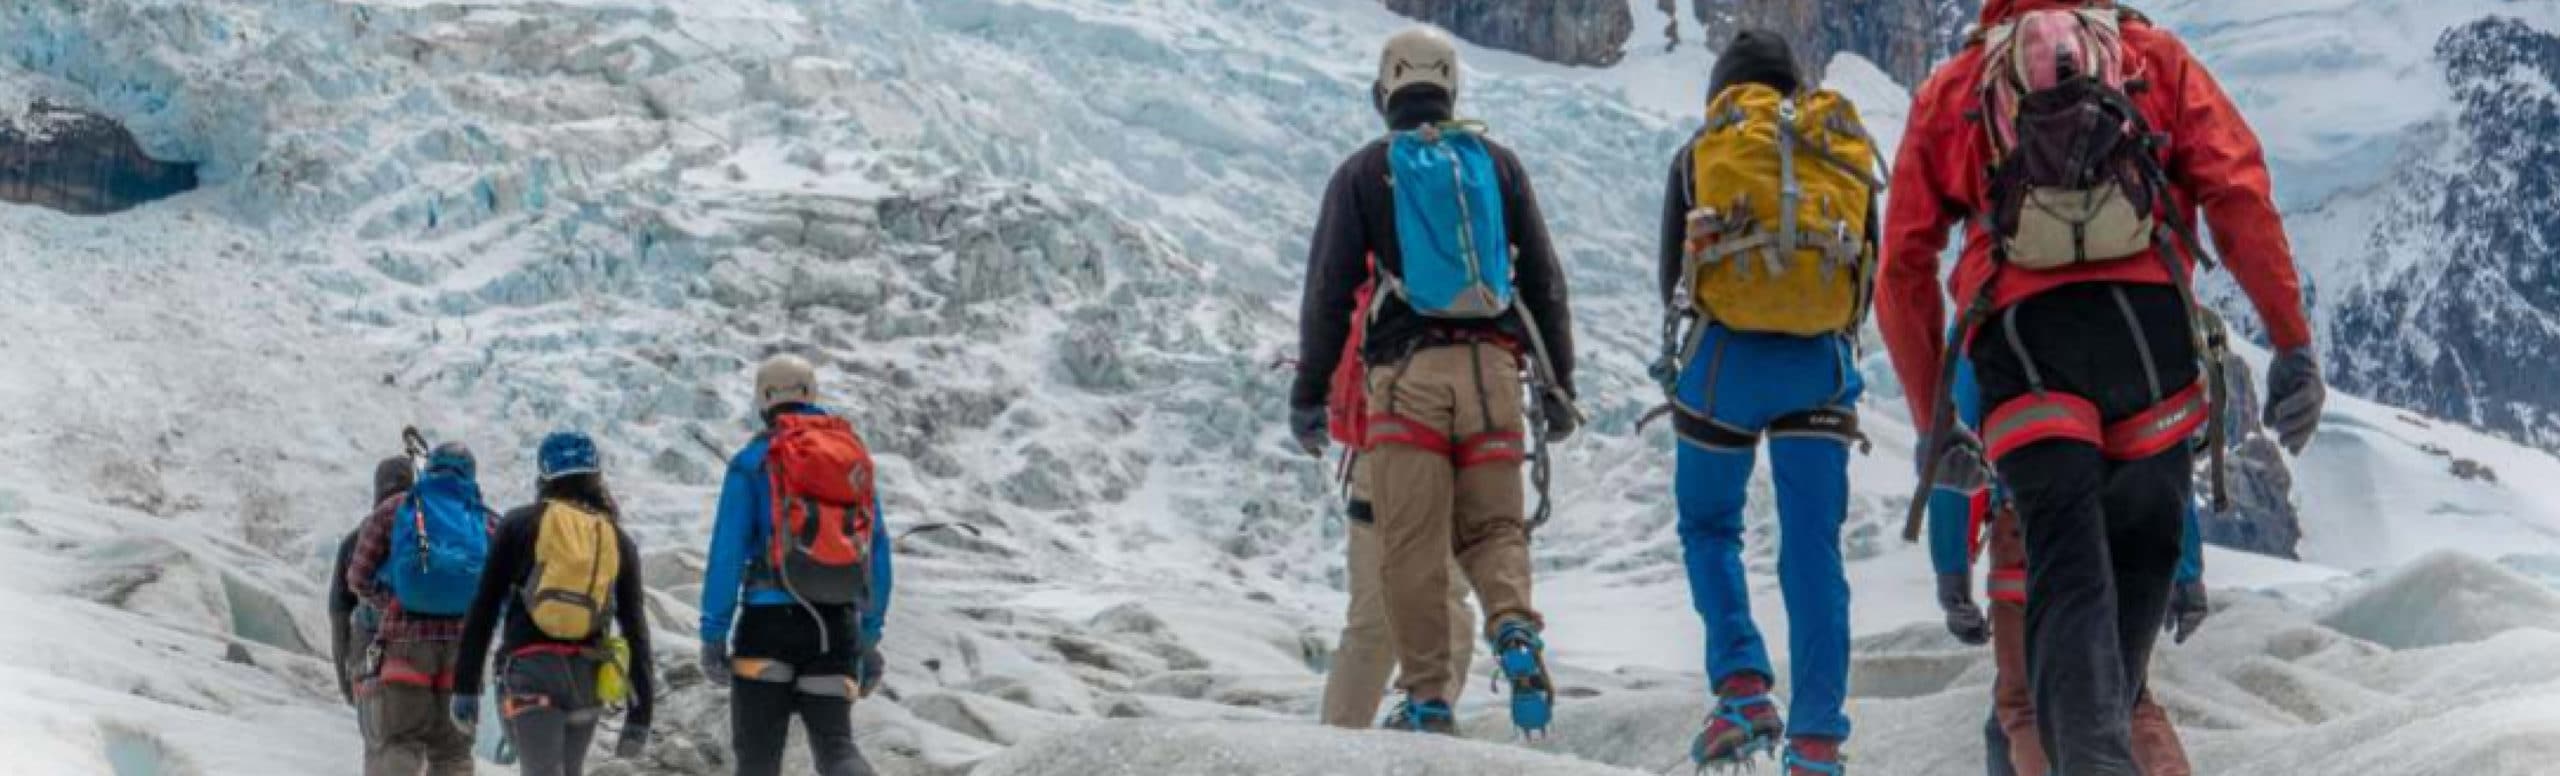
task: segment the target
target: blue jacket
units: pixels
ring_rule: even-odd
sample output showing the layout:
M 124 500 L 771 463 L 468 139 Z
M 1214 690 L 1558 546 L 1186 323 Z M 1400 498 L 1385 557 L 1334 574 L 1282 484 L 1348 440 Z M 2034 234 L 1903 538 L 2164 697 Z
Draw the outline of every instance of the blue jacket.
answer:
M 756 562 L 757 555 L 770 545 L 771 486 L 764 467 L 768 439 L 760 435 L 735 455 L 730 462 L 717 509 L 700 601 L 700 636 L 705 643 L 727 644 L 741 599 L 746 606 L 796 606 L 790 593 L 780 588 Z M 877 645 L 883 631 L 894 580 L 889 526 L 875 493 L 868 604 L 860 614 L 861 645 Z M 809 409 L 798 411 L 816 415 L 824 410 Z

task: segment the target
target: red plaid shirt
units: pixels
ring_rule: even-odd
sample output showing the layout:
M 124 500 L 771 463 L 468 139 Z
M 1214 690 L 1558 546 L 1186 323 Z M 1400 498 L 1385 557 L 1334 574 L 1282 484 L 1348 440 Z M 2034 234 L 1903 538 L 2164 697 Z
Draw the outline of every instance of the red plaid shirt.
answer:
M 391 551 L 390 533 L 395 517 L 407 494 L 402 492 L 382 501 L 363 522 L 347 569 L 349 590 L 383 615 L 377 641 L 460 641 L 464 628 L 464 617 L 408 617 L 401 612 L 391 591 L 377 583 L 377 575 Z M 487 513 L 487 527 L 494 537 L 497 515 Z

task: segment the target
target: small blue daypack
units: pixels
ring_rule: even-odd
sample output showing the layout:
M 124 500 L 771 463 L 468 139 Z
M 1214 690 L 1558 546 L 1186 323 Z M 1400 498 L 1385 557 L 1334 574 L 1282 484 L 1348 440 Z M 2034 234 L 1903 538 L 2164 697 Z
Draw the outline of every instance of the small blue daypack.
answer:
M 1460 122 L 1448 122 L 1395 133 L 1388 150 L 1398 241 L 1402 257 L 1401 277 L 1386 276 L 1389 287 L 1421 316 L 1445 319 L 1487 319 L 1503 315 L 1512 307 L 1513 287 L 1510 244 L 1505 227 L 1503 199 L 1495 161 L 1480 134 L 1481 126 Z
M 489 554 L 490 540 L 486 510 L 468 462 L 453 463 L 440 458 L 434 459 L 395 514 L 383 578 L 404 613 L 456 618 L 467 614 Z

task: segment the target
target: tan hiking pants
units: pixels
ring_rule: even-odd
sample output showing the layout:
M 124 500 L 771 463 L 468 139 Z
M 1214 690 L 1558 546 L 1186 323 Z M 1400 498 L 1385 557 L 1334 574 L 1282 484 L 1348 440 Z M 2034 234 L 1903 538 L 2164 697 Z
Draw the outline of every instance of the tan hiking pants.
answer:
M 1520 437 L 1526 429 L 1518 360 L 1506 349 L 1488 344 L 1452 344 L 1419 349 L 1402 362 L 1370 369 L 1368 406 L 1385 417 L 1373 423 L 1366 465 L 1381 544 L 1386 613 L 1401 670 L 1396 685 L 1417 699 L 1441 699 L 1453 677 L 1447 635 L 1452 627 L 1445 599 L 1451 583 L 1449 557 L 1454 556 L 1482 605 L 1487 636 L 1504 621 L 1523 620 L 1537 628 L 1542 620 L 1531 605 Z
M 1346 619 L 1324 690 L 1322 713 L 1323 724 L 1346 728 L 1367 728 L 1377 723 L 1385 691 L 1397 657 L 1393 635 L 1387 619 L 1380 541 L 1377 530 L 1368 523 L 1355 521 L 1350 523 L 1347 566 L 1350 599 Z M 1475 635 L 1472 613 L 1467 604 L 1468 587 L 1454 574 L 1447 588 L 1448 641 L 1451 676 L 1441 697 L 1454 705 L 1467 685 Z M 1354 498 L 1366 498 L 1356 485 Z
M 451 692 L 371 677 L 367 694 L 359 700 L 364 707 L 360 715 L 367 727 L 364 776 L 468 776 L 473 773 L 472 736 L 457 726 L 450 717 Z M 398 661 L 430 676 L 449 676 L 457 658 L 458 645 L 451 641 L 391 641 L 382 643 L 386 661 Z
M 1995 715 L 2010 741 L 2009 755 L 2017 776 L 2048 776 L 2052 768 L 2039 736 L 2025 658 L 2025 606 L 2014 601 L 1993 601 L 1989 610 L 1997 671 L 1994 688 Z M 2131 721 L 2131 736 L 2135 759 L 2144 776 L 2192 776 L 2193 771 L 2174 726 L 2146 688 L 2137 698 Z M 2014 510 L 2003 508 L 1994 517 L 1990 551 L 1994 568 L 2023 570 L 2025 562 L 2024 544 Z

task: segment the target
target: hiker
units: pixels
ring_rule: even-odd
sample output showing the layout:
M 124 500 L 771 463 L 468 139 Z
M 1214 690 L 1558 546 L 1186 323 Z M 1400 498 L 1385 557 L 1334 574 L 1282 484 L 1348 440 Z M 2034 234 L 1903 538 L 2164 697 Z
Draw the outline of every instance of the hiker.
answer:
M 1993 711 L 1985 724 L 1987 772 L 1992 776 L 2046 776 L 2051 768 L 2036 732 L 2036 717 L 2029 692 L 2025 658 L 2026 559 L 2015 509 L 1990 486 L 1970 493 L 1935 488 L 1929 507 L 1930 555 L 1937 574 L 1937 596 L 1951 634 L 1969 645 L 1993 645 L 1997 672 L 1993 688 Z M 2131 723 L 2135 758 L 2145 776 L 2190 776 L 2193 772 L 2173 724 L 2147 690 L 2137 695 Z M 2202 581 L 2202 544 L 2197 526 L 2198 510 L 2190 503 L 2165 629 L 2180 644 L 2192 635 L 2209 613 Z M 1980 404 L 1969 366 L 1959 362 L 1951 389 L 1957 417 L 1969 428 L 1979 428 Z M 1972 562 L 1986 530 L 1991 567 L 1988 577 L 1990 608 L 1988 618 L 1972 596 Z
M 580 432 L 564 431 L 548 434 L 538 446 L 537 502 L 511 510 L 500 522 L 460 642 L 450 710 L 454 723 L 467 730 L 478 722 L 483 665 L 494 635 L 499 642 L 496 680 L 500 710 L 523 776 L 579 776 L 601 716 L 611 707 L 629 704 L 614 753 L 625 759 L 638 758 L 645 746 L 654 708 L 654 682 L 641 554 L 619 524 L 619 507 L 606 487 L 594 441 Z
M 1455 120 L 1461 68 L 1455 44 L 1440 30 L 1417 26 L 1386 41 L 1371 96 L 1390 133 L 1353 153 L 1337 170 L 1319 207 L 1300 318 L 1300 368 L 1291 394 L 1291 434 L 1308 454 L 1321 457 L 1328 441 L 1327 387 L 1352 331 L 1361 331 L 1367 417 L 1363 448 L 1380 547 L 1385 610 L 1397 653 L 1405 715 L 1393 727 L 1443 733 L 1455 731 L 1446 601 L 1452 552 L 1484 609 L 1484 629 L 1512 693 L 1512 722 L 1526 732 L 1546 729 L 1552 694 L 1543 663 L 1542 619 L 1532 605 L 1523 470 L 1531 447 L 1568 438 L 1580 419 L 1572 403 L 1572 347 L 1564 278 L 1527 173 L 1511 151 L 1485 137 L 1482 125 Z M 1360 290 L 1374 281 L 1372 309 L 1355 317 Z M 1537 399 L 1526 401 L 1519 381 L 1527 369 Z
M 878 649 L 892 592 L 891 543 L 874 484 L 871 457 L 847 421 L 821 407 L 815 370 L 806 360 L 779 354 L 760 365 L 755 378 L 756 402 L 766 429 L 732 457 L 718 504 L 701 595 L 701 668 L 713 684 L 731 689 L 731 729 L 737 776 L 778 776 L 790 722 L 798 717 L 821 776 L 866 776 L 874 772 L 857 747 L 852 728 L 852 705 L 878 688 L 886 664 Z
M 342 697 L 350 706 L 357 706 L 356 679 L 363 673 L 362 658 L 366 646 L 372 644 L 379 626 L 379 612 L 364 604 L 349 585 L 347 571 L 354 555 L 362 524 L 361 520 L 358 529 L 350 530 L 338 545 L 329 580 L 329 589 L 332 660 Z M 374 472 L 372 503 L 376 512 L 393 499 L 405 495 L 415 481 L 414 463 L 404 457 L 392 457 L 379 462 Z
M 1653 373 L 1670 395 L 1676 445 L 1678 525 L 1694 607 L 1705 625 L 1711 711 L 1690 752 L 1699 767 L 1730 765 L 1785 747 L 1780 759 L 1789 776 L 1841 773 L 1839 750 L 1852 731 L 1844 711 L 1849 663 L 1849 591 L 1839 543 L 1848 500 L 1847 456 L 1859 436 L 1855 406 L 1864 389 L 1854 353 L 1875 254 L 1876 151 L 1847 99 L 1803 84 L 1790 45 L 1776 33 L 1749 29 L 1736 35 L 1713 66 L 1707 125 L 1679 150 L 1670 168 L 1660 230 L 1659 279 L 1666 315 L 1664 354 Z M 1750 607 L 1750 587 L 1742 558 L 1747 487 L 1765 436 L 1775 485 L 1780 526 L 1779 579 L 1788 620 L 1791 692 L 1784 719 L 1770 693 L 1778 680 Z
M 2298 282 L 2258 140 L 2212 78 L 2169 33 L 2112 4 L 2054 0 L 1992 0 L 1983 6 L 1979 36 L 1918 90 L 1895 173 L 1878 294 L 1879 323 L 1922 439 L 1923 483 L 1979 491 L 1991 463 L 2019 512 L 2027 561 L 2026 669 L 2041 742 L 2054 770 L 2076 776 L 2129 776 L 2137 772 L 2130 721 L 2170 596 L 2193 479 L 2190 436 L 2217 431 L 2200 362 L 2208 349 L 2188 278 L 2206 259 L 2192 220 L 2199 207 L 2225 264 L 2256 310 L 2275 349 L 2264 416 L 2284 444 L 2299 453 L 2316 429 L 2324 394 Z M 1986 413 L 1983 435 L 1962 429 L 1942 398 L 1957 357 L 1974 367 Z M 1949 343 L 1938 258 L 1956 224 L 1968 224 L 1966 245 L 1952 280 L 1959 336 Z
M 476 463 L 468 447 L 450 441 L 428 453 L 424 472 L 405 496 L 384 501 L 363 524 L 345 576 L 350 589 L 368 606 L 381 613 L 380 631 L 366 652 L 360 699 L 368 725 L 365 776 L 449 776 L 472 773 L 472 736 L 448 721 L 459 639 L 495 527 L 495 515 L 487 509 L 476 482 Z
M 1349 524 L 1346 568 L 1349 603 L 1344 627 L 1327 676 L 1322 702 L 1322 722 L 1339 728 L 1365 728 L 1379 723 L 1379 711 L 1397 656 L 1385 601 L 1381 543 L 1375 525 L 1375 511 L 1355 453 L 1351 494 L 1347 508 Z M 1468 587 L 1453 557 L 1447 597 L 1449 672 L 1441 697 L 1454 706 L 1463 694 L 1473 657 L 1473 613 L 1467 603 Z M 1386 719 L 1390 724 L 1410 713 L 1400 708 Z

